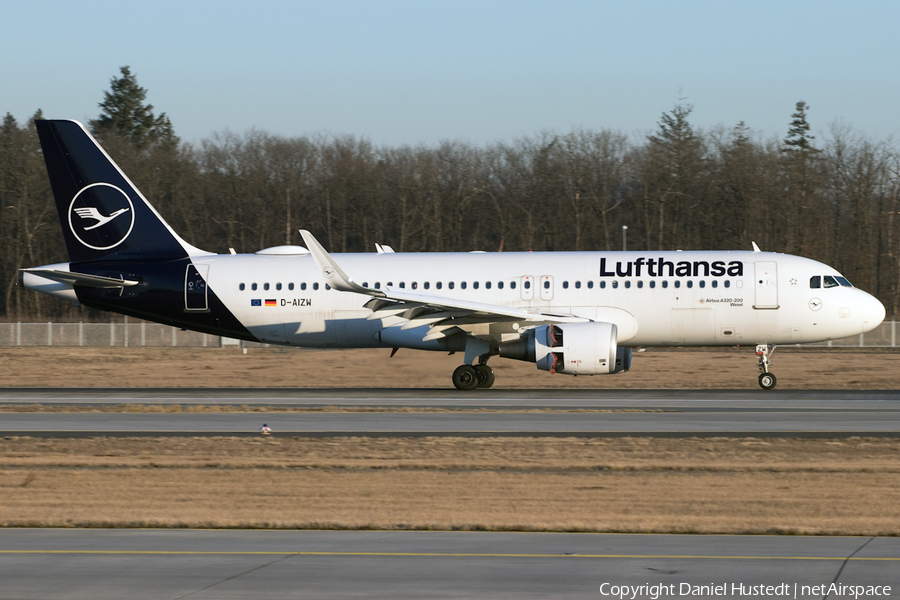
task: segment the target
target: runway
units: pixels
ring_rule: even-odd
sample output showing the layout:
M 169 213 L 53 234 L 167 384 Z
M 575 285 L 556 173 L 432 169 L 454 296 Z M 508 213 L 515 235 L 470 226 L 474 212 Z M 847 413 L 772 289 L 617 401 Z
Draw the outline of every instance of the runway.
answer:
M 900 538 L 771 536 L 361 531 L 292 531 L 101 529 L 0 529 L 0 597 L 7 599 L 103 599 L 351 598 L 616 598 L 621 586 L 655 586 L 657 599 L 756 597 L 750 586 L 786 584 L 787 598 L 854 597 L 846 590 L 826 594 L 827 585 L 892 586 L 878 598 L 895 597 L 900 589 Z M 198 390 L 172 389 L 48 390 L 0 390 L 0 405 L 36 404 L 117 412 L 0 412 L 0 435 L 90 436 L 95 435 L 257 435 L 264 421 L 279 435 L 308 436 L 537 435 L 807 436 L 900 435 L 900 392 L 594 391 L 577 390 L 495 391 L 464 395 L 442 390 Z M 192 412 L 158 413 L 120 412 L 120 404 L 196 407 L 273 408 L 265 412 Z M 654 598 L 654 592 L 647 588 L 628 598 Z
M 840 436 L 862 435 L 900 437 L 900 391 L 788 391 L 778 392 L 669 390 L 633 391 L 544 390 L 526 392 L 501 390 L 468 394 L 444 390 L 389 390 L 207 389 L 21 389 L 0 391 L 0 406 L 33 404 L 81 412 L 0 412 L 0 435 L 82 436 L 101 435 L 204 435 L 256 435 L 264 423 L 277 435 L 308 436 L 362 435 L 385 436 L 482 436 L 489 435 L 616 436 L 628 435 L 701 436 Z M 112 407 L 124 405 L 179 405 L 179 412 L 136 412 Z M 232 412 L 212 412 L 212 406 L 227 407 Z M 107 412 L 86 412 L 93 408 Z
M 726 594 L 689 594 L 691 598 L 738 597 L 734 586 L 787 585 L 785 598 L 823 598 L 824 592 L 803 594 L 803 586 L 836 585 L 892 586 L 883 597 L 895 597 L 900 585 L 900 538 L 717 536 L 431 532 L 265 531 L 0 529 L 0 595 L 6 599 L 129 599 L 316 598 L 608 598 L 613 586 L 666 585 L 660 598 L 684 597 L 684 586 L 725 585 Z M 651 598 L 650 592 L 635 597 Z

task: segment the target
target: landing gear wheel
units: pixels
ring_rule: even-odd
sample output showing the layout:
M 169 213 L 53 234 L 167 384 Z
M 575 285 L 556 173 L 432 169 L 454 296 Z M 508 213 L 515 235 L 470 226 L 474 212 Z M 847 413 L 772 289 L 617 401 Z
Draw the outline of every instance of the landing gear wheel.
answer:
M 762 373 L 759 377 L 759 383 L 762 389 L 766 390 L 770 390 L 774 388 L 776 384 L 777 380 L 774 374 L 770 373 Z
M 473 367 L 477 377 L 477 388 L 482 389 L 490 388 L 494 384 L 495 378 L 493 370 L 488 366 L 484 364 L 480 364 Z
M 452 378 L 455 387 L 460 390 L 474 390 L 478 384 L 478 376 L 475 369 L 471 366 L 467 365 L 462 365 L 455 369 Z

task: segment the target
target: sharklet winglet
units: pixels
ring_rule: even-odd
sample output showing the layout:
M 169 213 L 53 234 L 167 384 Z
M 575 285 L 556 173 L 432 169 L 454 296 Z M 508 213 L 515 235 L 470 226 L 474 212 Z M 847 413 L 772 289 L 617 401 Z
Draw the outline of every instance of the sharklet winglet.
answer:
M 338 290 L 358 293 L 378 297 L 385 297 L 384 293 L 377 290 L 371 290 L 356 283 L 347 275 L 328 253 L 310 231 L 301 229 L 299 231 L 316 264 L 331 287 Z

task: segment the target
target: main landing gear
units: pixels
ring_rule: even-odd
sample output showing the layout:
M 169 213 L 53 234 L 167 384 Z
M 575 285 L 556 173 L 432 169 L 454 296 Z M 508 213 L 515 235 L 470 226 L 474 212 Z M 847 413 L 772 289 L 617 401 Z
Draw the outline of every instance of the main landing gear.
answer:
M 777 346 L 757 345 L 756 354 L 758 357 L 758 367 L 760 371 L 759 380 L 759 384 L 763 390 L 771 390 L 776 386 L 777 380 L 774 374 L 771 373 L 767 370 L 772 363 L 769 358 Z
M 455 387 L 460 390 L 486 389 L 493 385 L 495 378 L 493 371 L 487 364 L 487 360 L 492 356 L 498 354 L 498 350 L 491 347 L 489 343 L 470 335 L 466 340 L 464 364 L 455 369 L 452 378 Z
M 490 388 L 496 379 L 493 370 L 486 363 L 482 363 L 472 366 L 464 364 L 454 370 L 452 378 L 454 384 L 457 389 L 464 390 L 483 389 Z

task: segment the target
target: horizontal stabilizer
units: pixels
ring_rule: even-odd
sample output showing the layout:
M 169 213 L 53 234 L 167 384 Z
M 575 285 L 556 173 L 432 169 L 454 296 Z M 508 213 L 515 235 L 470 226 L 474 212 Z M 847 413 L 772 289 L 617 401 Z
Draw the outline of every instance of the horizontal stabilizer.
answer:
M 41 277 L 69 285 L 94 288 L 113 288 L 133 286 L 140 282 L 129 280 L 121 279 L 64 271 L 41 269 L 21 269 L 22 272 Z

